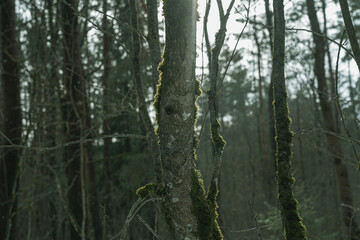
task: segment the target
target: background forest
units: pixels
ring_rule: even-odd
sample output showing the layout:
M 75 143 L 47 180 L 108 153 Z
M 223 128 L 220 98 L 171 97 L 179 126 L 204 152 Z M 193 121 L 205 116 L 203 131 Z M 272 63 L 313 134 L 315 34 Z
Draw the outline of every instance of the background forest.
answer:
M 152 0 L 1 0 L 0 5 L 1 10 L 0 155 L 0 239 L 96 239 L 170 239 L 155 196 L 139 204 L 136 190 L 158 178 L 156 158 L 154 163 L 156 139 L 153 131 L 156 127 L 154 102 L 159 76 L 158 69 L 165 43 L 165 22 L 161 1 Z M 203 94 L 197 99 L 198 110 L 195 131 L 199 139 L 196 163 L 206 186 L 210 186 L 218 157 L 222 158 L 221 170 L 218 174 L 218 223 L 225 239 L 284 239 L 283 226 L 277 200 L 272 79 L 273 40 L 273 1 L 249 0 L 224 1 L 198 0 L 196 63 L 196 76 Z M 360 154 L 360 58 L 349 39 L 338 0 L 286 0 L 284 4 L 286 25 L 285 58 L 285 76 L 293 137 L 292 171 L 296 180 L 293 190 L 306 231 L 307 238 L 333 240 L 360 239 L 360 186 L 359 182 Z M 350 13 L 355 29 L 355 36 L 360 39 L 360 0 L 348 0 Z M 219 152 L 212 126 L 214 113 L 221 127 L 215 127 L 226 142 L 225 150 Z M 212 78 L 218 84 L 212 85 Z

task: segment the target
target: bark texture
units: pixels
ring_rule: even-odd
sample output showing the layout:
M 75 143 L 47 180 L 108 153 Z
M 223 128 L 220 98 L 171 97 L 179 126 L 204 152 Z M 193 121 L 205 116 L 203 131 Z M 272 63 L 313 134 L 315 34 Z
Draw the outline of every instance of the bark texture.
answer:
M 326 136 L 329 151 L 331 155 L 331 158 L 334 164 L 338 189 L 340 197 L 341 209 L 344 224 L 347 228 L 351 240 L 355 240 L 360 239 L 360 231 L 357 223 L 353 218 L 354 210 L 348 174 L 346 166 L 342 162 L 343 155 L 339 139 L 332 135 L 328 134 Z M 321 114 L 323 119 L 325 130 L 332 132 L 336 132 L 336 126 L 332 110 L 332 106 L 328 98 L 328 90 L 325 71 L 325 41 L 321 36 L 313 33 L 313 40 L 315 44 L 315 62 L 314 69 L 318 84 L 318 92 L 320 100 Z M 313 0 L 307 0 L 306 2 L 312 31 L 321 34 L 321 31 L 319 25 Z
M 8 139 L 2 138 L 4 145 L 20 144 L 21 140 L 21 132 L 22 122 L 20 98 L 20 89 L 18 72 L 17 51 L 16 29 L 15 0 L 5 0 L 0 3 L 1 13 L 1 33 L 2 49 L 1 53 L 2 71 L 2 82 L 4 98 L 4 105 L 3 114 L 4 118 L 3 133 Z M 17 179 L 19 168 L 19 150 L 16 148 L 8 148 L 3 151 L 3 156 L 0 160 L 0 239 L 15 239 L 15 233 L 14 229 L 16 212 L 16 191 Z
M 194 152 L 197 142 L 194 129 L 197 113 L 196 98 L 200 94 L 199 83 L 195 78 L 196 38 L 196 21 L 197 13 L 196 8 L 197 2 L 193 0 L 165 0 L 163 9 L 165 17 L 166 37 L 165 49 L 163 55 L 163 59 L 159 67 L 160 73 L 160 80 L 154 105 L 156 110 L 156 118 L 158 125 L 157 133 L 159 137 L 161 156 L 164 171 L 166 219 L 174 231 L 175 239 L 223 239 L 216 221 L 215 203 L 214 199 L 217 193 L 215 189 L 210 189 L 206 196 L 199 174 L 195 169 L 194 161 L 196 157 Z
M 274 79 L 273 92 L 274 100 L 273 105 L 275 121 L 276 145 L 277 180 L 277 182 L 279 203 L 284 231 L 285 239 L 290 240 L 295 240 L 306 239 L 305 228 L 300 217 L 297 205 L 297 201 L 293 195 L 293 185 L 295 180 L 292 175 L 291 161 L 292 155 L 291 149 L 293 133 L 290 130 L 291 119 L 289 117 L 289 111 L 287 101 L 287 95 L 285 83 L 284 68 L 285 44 L 285 25 L 283 0 L 274 0 L 274 50 L 272 75 L 273 81 Z

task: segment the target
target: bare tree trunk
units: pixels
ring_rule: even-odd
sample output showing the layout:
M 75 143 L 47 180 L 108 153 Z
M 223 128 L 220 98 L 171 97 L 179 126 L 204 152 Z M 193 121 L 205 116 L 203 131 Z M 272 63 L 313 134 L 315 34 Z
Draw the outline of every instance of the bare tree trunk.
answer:
M 340 134 L 340 127 L 339 114 L 337 106 L 335 99 L 336 99 L 336 86 L 333 68 L 332 67 L 332 61 L 329 45 L 328 39 L 324 39 L 327 58 L 328 61 L 330 82 L 331 86 L 331 93 L 333 101 L 332 102 L 336 127 L 336 131 Z M 326 1 L 322 0 L 322 9 L 324 21 L 323 25 L 324 31 L 324 35 L 326 36 L 328 35 L 327 30 L 327 25 L 326 6 Z
M 291 119 L 289 117 L 289 111 L 287 101 L 287 95 L 285 83 L 284 67 L 285 45 L 285 25 L 283 0 L 274 0 L 274 51 L 272 75 L 273 81 L 274 79 L 273 92 L 274 100 L 273 105 L 275 120 L 276 144 L 277 181 L 279 203 L 284 231 L 285 239 L 290 240 L 295 240 L 306 239 L 305 229 L 298 211 L 297 202 L 293 195 L 293 185 L 295 180 L 292 175 L 291 158 L 292 153 L 291 149 L 293 133 L 290 130 Z
M 66 92 L 65 98 L 66 110 L 65 114 L 66 130 L 66 142 L 82 140 L 85 136 L 84 131 L 87 127 L 86 114 L 85 82 L 83 76 L 83 72 L 81 60 L 80 33 L 80 27 L 78 21 L 77 12 L 78 0 L 69 0 L 61 3 L 62 11 L 62 23 L 64 40 L 64 56 L 63 79 Z M 87 193 L 87 162 L 88 156 L 85 143 L 78 143 L 67 146 L 67 176 L 68 184 L 70 188 L 68 192 L 69 209 L 76 222 L 72 222 L 71 227 L 71 240 L 85 239 L 86 235 L 87 209 L 86 203 Z
M 110 63 L 110 49 L 111 45 L 110 30 L 109 23 L 107 18 L 108 4 L 108 0 L 103 0 L 103 31 L 104 29 L 103 38 L 103 60 L 104 70 L 102 78 L 103 90 L 103 114 L 104 118 L 103 123 L 103 134 L 107 135 L 111 134 L 110 109 Z M 105 207 L 107 219 L 111 217 L 111 195 L 112 183 L 111 179 L 112 174 L 111 165 L 111 138 L 104 138 L 103 153 L 105 172 Z
M 271 165 L 269 167 L 272 169 L 276 169 L 276 157 L 275 155 L 276 151 L 275 134 L 275 130 L 274 125 L 275 127 L 274 114 L 272 105 L 273 99 L 273 77 L 271 76 L 268 93 L 268 101 L 267 106 L 268 104 L 269 124 L 269 129 L 270 151 L 270 157 L 271 155 L 270 161 L 273 165 L 275 167 L 270 167 Z M 265 5 L 266 23 L 268 32 L 269 42 L 271 57 L 273 57 L 273 24 L 272 20 L 273 14 L 271 10 L 270 9 L 270 4 L 269 0 L 263 0 L 265 1 Z M 270 174 L 271 180 L 273 183 L 274 181 L 274 176 Z
M 273 185 L 269 163 L 269 157 L 268 147 L 267 143 L 268 139 L 266 132 L 266 125 L 264 108 L 263 93 L 263 78 L 261 72 L 261 47 L 257 35 L 257 30 L 255 25 L 254 30 L 254 38 L 257 48 L 257 67 L 259 80 L 258 78 L 259 103 L 259 114 L 260 136 L 260 144 L 263 173 L 263 185 L 266 198 L 269 203 L 272 204 L 274 203 L 274 199 L 273 190 L 274 190 Z
M 1 33 L 2 49 L 1 53 L 2 67 L 2 83 L 4 98 L 4 108 L 3 112 L 4 116 L 3 134 L 7 137 L 3 140 L 5 145 L 20 144 L 21 140 L 21 134 L 22 122 L 20 96 L 20 87 L 18 71 L 16 28 L 15 0 L 4 0 L 1 4 Z M 19 165 L 19 153 L 17 148 L 6 148 L 3 157 L 0 161 L 0 239 L 15 239 L 16 209 L 17 205 L 16 194 Z
M 328 134 L 326 136 L 329 151 L 334 164 L 337 182 L 340 198 L 341 206 L 340 206 L 344 223 L 350 233 L 351 240 L 355 240 L 360 239 L 360 231 L 357 223 L 353 218 L 354 211 L 348 174 L 346 166 L 342 162 L 343 154 L 341 148 L 341 144 L 338 138 L 332 135 Z M 325 48 L 323 39 L 320 35 L 313 34 L 313 40 L 315 44 L 315 64 L 314 69 L 318 84 L 318 92 L 320 100 L 321 112 L 324 124 L 326 130 L 332 132 L 336 132 L 336 127 L 331 104 L 328 99 L 328 90 L 325 72 Z M 313 0 L 307 0 L 308 15 L 311 23 L 311 30 L 316 33 L 321 33 Z

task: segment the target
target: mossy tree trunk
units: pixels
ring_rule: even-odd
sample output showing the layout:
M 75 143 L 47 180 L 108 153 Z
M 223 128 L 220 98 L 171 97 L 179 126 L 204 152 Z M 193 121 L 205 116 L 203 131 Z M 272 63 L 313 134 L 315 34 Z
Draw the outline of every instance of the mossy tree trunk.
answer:
M 338 189 L 340 197 L 340 201 L 343 206 L 340 207 L 342 213 L 343 221 L 350 235 L 352 240 L 360 239 L 360 231 L 357 223 L 353 218 L 354 211 L 349 179 L 347 169 L 345 165 L 342 162 L 343 155 L 339 139 L 335 136 L 328 134 L 326 136 L 328 147 L 335 169 Z M 332 106 L 328 98 L 328 90 L 325 69 L 325 40 L 319 35 L 313 33 L 313 40 L 315 44 L 315 62 L 314 69 L 318 84 L 318 92 L 320 101 L 321 113 L 323 119 L 325 130 L 332 132 L 336 132 L 336 126 L 332 110 Z M 313 0 L 306 0 L 311 29 L 314 33 L 322 34 L 320 28 L 316 13 L 314 2 Z
M 207 22 L 212 0 L 209 0 L 206 6 L 206 15 L 204 18 L 204 22 L 205 38 L 209 65 L 210 90 L 207 92 L 208 96 L 208 100 L 210 116 L 210 134 L 212 142 L 214 164 L 214 168 L 210 185 L 210 191 L 215 191 L 216 193 L 213 200 L 215 204 L 215 211 L 217 207 L 216 199 L 218 197 L 218 191 L 221 180 L 221 167 L 224 148 L 226 143 L 220 133 L 220 123 L 218 120 L 218 83 L 223 84 L 218 80 L 222 80 L 220 76 L 219 58 L 225 39 L 227 28 L 227 22 L 235 1 L 233 0 L 230 3 L 225 13 L 221 0 L 217 0 L 217 5 L 220 18 L 220 27 L 215 36 L 215 40 L 214 47 L 211 49 L 208 35 Z M 214 212 L 216 214 L 215 219 L 218 213 Z M 220 217 L 218 221 L 221 221 Z
M 161 159 L 163 164 L 164 174 L 164 181 L 166 188 L 166 207 L 168 211 L 166 218 L 168 222 L 175 232 L 175 239 L 198 239 L 195 233 L 197 228 L 197 219 L 192 209 L 192 202 L 190 194 L 192 186 L 192 180 L 194 164 L 194 126 L 196 119 L 195 90 L 196 86 L 195 82 L 196 20 L 196 2 L 192 0 L 167 0 L 163 2 L 166 28 L 166 41 L 163 56 L 163 60 L 159 67 L 160 73 L 160 82 L 157 91 L 155 106 L 157 110 L 158 134 L 160 143 Z
M 2 49 L 1 53 L 2 73 L 2 94 L 4 94 L 4 105 L 3 114 L 4 118 L 3 133 L 8 139 L 2 138 L 4 145 L 20 144 L 21 140 L 22 117 L 21 113 L 20 92 L 20 88 L 18 70 L 19 72 L 17 53 L 16 28 L 15 0 L 5 0 L 0 3 L 1 13 L 1 33 Z M 17 179 L 19 168 L 19 152 L 17 148 L 5 148 L 0 161 L 0 239 L 15 239 L 15 230 L 14 230 L 16 211 L 16 191 Z
M 159 67 L 160 73 L 160 78 L 156 97 L 154 105 L 156 110 L 156 118 L 158 125 L 157 133 L 159 137 L 161 158 L 164 172 L 165 196 L 164 194 L 166 214 L 165 218 L 173 230 L 175 239 L 223 239 L 216 221 L 215 203 L 216 189 L 210 190 L 207 197 L 199 174 L 195 169 L 195 150 L 197 143 L 194 127 L 197 115 L 196 97 L 200 95 L 199 82 L 195 79 L 196 35 L 197 2 L 193 0 L 165 0 L 163 9 L 165 17 L 166 39 L 165 48 L 162 61 Z
M 289 117 L 289 111 L 287 101 L 287 95 L 285 83 L 284 68 L 285 44 L 285 25 L 283 0 L 274 0 L 274 50 L 272 74 L 273 81 L 273 94 L 274 100 L 273 105 L 275 121 L 276 145 L 277 180 L 277 182 L 279 203 L 283 224 L 285 239 L 290 240 L 295 240 L 306 239 L 305 229 L 298 211 L 297 202 L 293 195 L 293 187 L 294 179 L 291 172 L 291 162 L 292 154 L 291 150 L 293 133 L 290 130 L 291 119 Z
M 218 31 L 215 36 L 215 41 L 214 46 L 211 50 L 207 49 L 208 53 L 210 57 L 209 62 L 209 68 L 210 88 L 208 92 L 208 98 L 210 117 L 210 122 L 211 138 L 213 146 L 214 152 L 214 156 L 215 165 L 211 182 L 210 188 L 218 188 L 223 151 L 225 146 L 225 142 L 220 133 L 220 124 L 218 120 L 218 89 L 217 85 L 220 78 L 219 58 L 225 39 L 227 29 L 226 27 L 230 14 L 230 12 L 234 4 L 234 0 L 231 1 L 225 14 L 222 4 L 223 1 L 217 0 L 218 11 L 220 16 L 220 27 Z M 208 6 L 209 8 L 211 3 L 209 0 Z M 207 48 L 211 44 L 207 43 Z

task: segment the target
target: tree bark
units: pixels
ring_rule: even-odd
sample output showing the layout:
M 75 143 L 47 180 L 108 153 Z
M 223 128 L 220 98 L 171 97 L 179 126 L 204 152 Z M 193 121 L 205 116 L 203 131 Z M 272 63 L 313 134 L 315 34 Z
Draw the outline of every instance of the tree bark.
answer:
M 8 138 L 3 140 L 5 145 L 20 144 L 21 140 L 22 117 L 21 113 L 20 92 L 20 87 L 18 71 L 19 71 L 17 53 L 16 23 L 15 4 L 15 0 L 4 0 L 1 4 L 1 33 L 2 49 L 1 53 L 2 67 L 2 83 L 4 98 L 4 108 L 3 112 L 4 116 L 3 134 Z M 15 239 L 16 209 L 17 204 L 16 195 L 17 182 L 19 167 L 19 150 L 16 148 L 10 148 L 5 150 L 3 157 L 0 161 L 0 239 Z
M 351 194 L 350 184 L 346 166 L 342 162 L 343 154 L 341 148 L 341 144 L 338 138 L 332 135 L 328 134 L 326 136 L 329 151 L 331 155 L 331 158 L 334 164 L 337 182 L 340 198 L 341 206 L 340 206 L 344 223 L 350 233 L 351 240 L 355 240 L 360 239 L 360 231 L 357 223 L 353 218 L 353 202 Z M 324 39 L 319 35 L 313 33 L 313 40 L 315 44 L 315 64 L 314 69 L 318 84 L 318 91 L 320 102 L 321 112 L 324 124 L 326 130 L 332 132 L 336 132 L 336 127 L 331 104 L 328 99 L 328 90 L 325 71 L 325 50 Z M 321 31 L 319 25 L 313 0 L 307 0 L 308 15 L 310 20 L 311 28 L 313 32 L 321 34 Z
M 217 189 L 210 189 L 207 197 L 199 175 L 195 168 L 195 148 L 197 144 L 194 128 L 197 116 L 196 98 L 200 93 L 199 83 L 195 78 L 196 40 L 196 32 L 197 2 L 190 0 L 165 0 L 164 7 L 166 39 L 162 62 L 159 67 L 160 73 L 160 80 L 154 105 L 156 110 L 156 118 L 158 125 L 157 133 L 159 137 L 161 158 L 164 171 L 166 220 L 172 228 L 176 239 L 223 239 L 216 221 L 216 207 L 215 198 L 217 194 Z
M 293 195 L 293 185 L 295 180 L 292 175 L 291 161 L 292 155 L 291 149 L 293 134 L 290 130 L 291 119 L 289 117 L 289 111 L 287 101 L 287 95 L 285 83 L 284 68 L 285 46 L 285 25 L 283 0 L 274 0 L 274 53 L 273 60 L 272 77 L 274 81 L 273 90 L 274 101 L 273 106 L 275 119 L 276 145 L 277 180 L 278 196 L 284 231 L 285 239 L 290 240 L 295 240 L 306 239 L 305 229 L 298 211 L 297 202 Z

